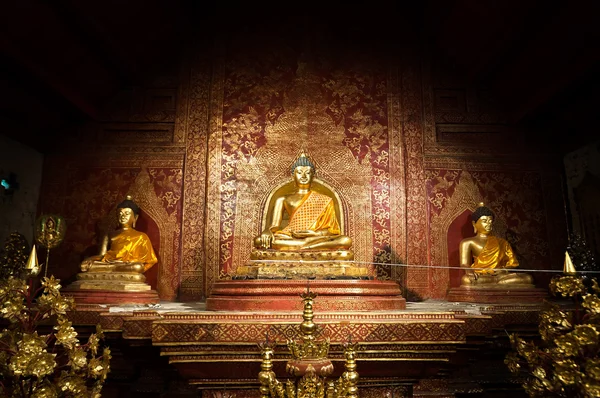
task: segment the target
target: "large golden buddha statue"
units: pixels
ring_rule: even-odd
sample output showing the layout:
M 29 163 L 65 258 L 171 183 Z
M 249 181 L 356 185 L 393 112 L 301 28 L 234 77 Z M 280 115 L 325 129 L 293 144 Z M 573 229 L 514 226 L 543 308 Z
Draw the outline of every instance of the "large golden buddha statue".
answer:
M 291 189 L 277 189 L 271 193 L 264 216 L 262 233 L 253 240 L 254 248 L 251 253 L 252 264 L 238 268 L 237 272 L 238 276 L 295 278 L 314 277 L 330 278 L 339 277 L 368 277 L 368 269 L 348 263 L 354 259 L 354 255 L 350 248 L 353 240 L 344 234 L 340 225 L 340 202 L 333 192 L 323 183 L 315 181 L 315 166 L 304 152 L 297 159 L 291 167 L 293 184 L 285 185 Z
M 289 250 L 295 251 L 302 250 L 348 250 L 353 242 L 349 237 L 341 234 L 333 197 L 311 190 L 315 169 L 313 164 L 303 153 L 292 167 L 292 175 L 296 188 L 295 192 L 275 198 L 272 213 L 268 215 L 267 228 L 254 241 L 255 247 L 260 249 Z M 282 223 L 286 212 L 289 219 L 287 225 L 283 228 Z
M 533 279 L 530 274 L 508 271 L 520 266 L 508 241 L 492 235 L 494 213 L 481 202 L 478 207 L 472 215 L 472 222 L 476 236 L 461 240 L 459 250 L 461 266 L 467 268 L 466 274 L 462 277 L 461 286 L 501 287 L 519 287 L 532 288 Z
M 140 209 L 129 194 L 117 207 L 117 219 L 119 228 L 105 235 L 102 242 L 99 254 L 85 259 L 81 264 L 81 273 L 76 276 L 81 289 L 132 290 L 149 290 L 150 286 L 145 283 L 144 273 L 158 261 L 149 238 L 145 233 L 135 230 L 135 224 L 139 216 Z

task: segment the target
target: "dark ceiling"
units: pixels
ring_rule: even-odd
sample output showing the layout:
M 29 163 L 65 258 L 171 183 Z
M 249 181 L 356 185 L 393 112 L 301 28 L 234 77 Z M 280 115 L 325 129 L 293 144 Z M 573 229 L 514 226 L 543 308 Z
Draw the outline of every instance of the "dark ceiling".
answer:
M 488 87 L 500 100 L 511 122 L 530 131 L 529 144 L 558 142 L 549 138 L 554 133 L 568 138 L 567 143 L 554 147 L 562 154 L 597 139 L 600 57 L 597 1 L 550 2 L 537 0 L 505 1 L 460 0 L 395 2 L 373 1 L 343 8 L 325 3 L 317 5 L 304 4 L 305 12 L 271 8 L 256 9 L 254 4 L 216 3 L 207 6 L 204 1 L 112 0 L 94 1 L 56 0 L 50 1 L 20 0 L 1 4 L 3 17 L 0 26 L 0 64 L 2 71 L 0 106 L 0 132 L 44 152 L 50 149 L 55 134 L 87 120 L 97 120 L 104 105 L 121 89 L 138 85 L 165 65 L 165 60 L 174 60 L 192 37 L 203 37 L 240 29 L 266 29 L 276 33 L 278 29 L 309 29 L 316 24 L 384 46 L 391 51 L 408 30 L 410 40 L 420 40 L 419 48 L 429 48 L 439 62 L 445 62 L 470 83 Z

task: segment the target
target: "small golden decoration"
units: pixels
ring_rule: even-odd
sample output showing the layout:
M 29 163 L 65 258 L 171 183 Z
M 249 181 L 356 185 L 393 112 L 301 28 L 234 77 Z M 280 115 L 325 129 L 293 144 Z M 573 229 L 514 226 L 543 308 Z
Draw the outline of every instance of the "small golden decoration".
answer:
M 232 280 L 233 278 L 234 277 L 230 274 L 221 269 L 219 272 L 219 280 Z
M 51 249 L 56 247 L 63 241 L 66 230 L 66 224 L 62 216 L 52 214 L 47 214 L 40 216 L 36 222 L 35 237 L 37 242 L 44 247 L 48 249 Z
M 359 376 L 356 370 L 356 362 L 355 357 L 358 346 L 357 342 L 352 343 L 350 338 L 344 346 L 345 364 L 345 371 L 340 378 L 334 381 L 326 379 L 333 371 L 333 365 L 327 357 L 330 344 L 329 339 L 319 342 L 315 341 L 317 326 L 313 321 L 313 300 L 318 296 L 307 287 L 307 292 L 301 295 L 304 303 L 303 322 L 299 325 L 303 336 L 301 343 L 288 339 L 288 347 L 292 357 L 286 365 L 286 371 L 296 378 L 295 382 L 288 380 L 284 383 L 277 380 L 272 368 L 272 361 L 274 354 L 275 343 L 269 340 L 267 332 L 266 341 L 258 344 L 262 354 L 261 371 L 258 377 L 261 384 L 260 391 L 260 398 L 358 398 L 358 389 L 357 385 Z
M 35 231 L 35 240 L 46 249 L 46 256 L 44 276 L 47 276 L 50 249 L 57 247 L 63 240 L 66 232 L 66 224 L 62 216 L 51 214 L 43 214 L 36 220 Z
M 573 264 L 570 256 L 568 251 L 565 252 L 565 257 L 563 269 L 563 273 L 567 275 L 576 275 L 577 272 Z
M 35 244 L 33 246 L 32 244 L 32 249 L 27 262 L 24 268 L 27 273 L 28 278 L 29 277 L 33 277 L 38 275 L 40 271 Z

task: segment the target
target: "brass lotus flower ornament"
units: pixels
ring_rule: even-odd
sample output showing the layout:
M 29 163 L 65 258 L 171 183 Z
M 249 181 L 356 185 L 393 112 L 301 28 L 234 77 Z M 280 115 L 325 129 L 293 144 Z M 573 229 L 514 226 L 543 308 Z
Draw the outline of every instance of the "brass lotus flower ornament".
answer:
M 83 344 L 78 338 L 77 333 L 66 316 L 67 312 L 74 309 L 74 301 L 60 294 L 60 281 L 52 276 L 42 279 L 40 288 L 34 290 L 24 280 L 12 277 L 0 280 L 0 316 L 10 322 L 10 326 L 0 331 L 0 362 L 7 365 L 0 368 L 0 396 L 25 397 L 90 396 L 95 397 L 99 395 L 110 368 L 111 353 L 107 346 L 99 356 L 99 341 L 104 337 L 98 326 L 96 333 L 90 335 L 87 343 Z M 41 320 L 48 319 L 56 315 L 56 323 L 49 335 L 38 335 L 37 328 Z M 34 247 L 25 268 L 29 278 L 39 273 Z
M 556 396 L 561 397 L 600 397 L 600 290 L 597 280 L 579 276 L 567 251 L 565 258 L 564 276 L 554 278 L 550 284 L 550 291 L 556 296 L 570 297 L 575 303 L 576 310 L 562 308 L 552 304 L 549 309 L 540 314 L 539 332 L 543 342 L 540 346 L 524 340 L 515 334 L 510 336 L 512 346 L 514 350 L 507 355 L 505 363 L 514 375 L 525 375 L 524 389 L 532 397 Z

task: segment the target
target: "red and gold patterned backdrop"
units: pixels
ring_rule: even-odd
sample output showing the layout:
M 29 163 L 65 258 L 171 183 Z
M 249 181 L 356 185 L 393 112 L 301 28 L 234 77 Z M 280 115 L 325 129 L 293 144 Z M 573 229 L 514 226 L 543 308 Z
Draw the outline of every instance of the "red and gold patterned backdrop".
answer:
M 497 213 L 501 232 L 508 232 L 527 268 L 558 267 L 565 234 L 560 179 L 556 161 L 515 154 L 516 146 L 499 145 L 510 136 L 502 116 L 469 97 L 469 106 L 463 105 L 465 88 L 432 72 L 427 59 L 407 51 L 400 58 L 355 48 L 327 46 L 326 39 L 296 46 L 272 37 L 252 47 L 249 40 L 223 40 L 210 51 L 191 47 L 173 76 L 160 78 L 145 87 L 118 96 L 101 121 L 85 126 L 63 154 L 46 157 L 40 212 L 61 213 L 68 221 L 67 239 L 51 256 L 51 270 L 62 279 L 74 278 L 83 255 L 92 254 L 102 226 L 106 226 L 115 205 L 130 192 L 144 210 L 140 222 L 157 247 L 160 265 L 148 275 L 164 300 L 199 301 L 208 296 L 214 283 L 248 261 L 253 237 L 259 234 L 263 202 L 274 187 L 290 178 L 290 166 L 301 151 L 307 151 L 317 166 L 317 176 L 335 189 L 342 200 L 346 234 L 352 238 L 356 261 L 377 264 L 378 277 L 398 280 L 409 297 L 444 297 L 453 277 L 449 270 L 433 266 L 449 264 L 459 233 L 465 234 L 464 221 L 477 203 L 483 200 Z
M 400 111 L 400 98 L 394 91 L 400 86 L 398 70 L 387 64 L 375 62 L 368 57 L 338 58 L 318 52 L 305 53 L 272 43 L 250 51 L 246 48 L 227 48 L 226 55 L 214 58 L 210 83 L 210 117 L 206 147 L 206 208 L 204 229 L 190 220 L 190 228 L 204 237 L 203 269 L 197 261 L 194 272 L 203 274 L 203 296 L 209 295 L 212 284 L 221 276 L 234 273 L 236 268 L 248 261 L 253 239 L 260 231 L 261 206 L 271 190 L 281 183 L 290 179 L 290 166 L 301 151 L 306 151 L 316 164 L 318 177 L 330 184 L 339 194 L 344 205 L 346 233 L 352 238 L 356 261 L 367 263 L 378 263 L 379 277 L 397 277 L 392 271 L 390 263 L 406 256 L 404 165 L 400 114 L 391 120 L 388 114 Z M 205 147 L 192 140 L 187 141 L 187 157 L 202 158 Z M 206 92 L 206 79 L 190 79 L 189 93 Z M 199 180 L 196 184 L 185 184 L 185 197 L 193 196 L 191 189 L 201 189 Z M 197 117 L 193 112 L 188 111 L 184 124 L 191 126 Z M 198 291 L 182 287 L 182 294 L 198 298 Z M 184 252 L 186 247 L 187 207 L 184 207 Z M 191 65 L 192 73 L 202 61 L 196 61 Z

